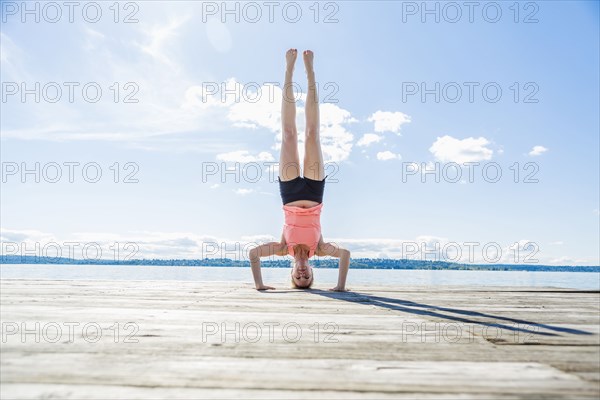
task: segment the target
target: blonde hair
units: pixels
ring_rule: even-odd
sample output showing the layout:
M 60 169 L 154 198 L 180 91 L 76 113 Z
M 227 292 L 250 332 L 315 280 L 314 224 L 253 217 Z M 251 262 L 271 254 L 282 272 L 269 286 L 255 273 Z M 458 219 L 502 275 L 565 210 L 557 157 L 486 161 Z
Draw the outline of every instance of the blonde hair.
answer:
M 310 289 L 312 286 L 314 282 L 314 270 L 313 273 L 311 275 L 311 279 L 307 286 L 303 286 L 303 287 L 298 286 L 294 280 L 293 273 L 293 268 L 290 275 L 291 279 L 291 288 L 296 289 Z
M 307 286 L 298 286 L 294 280 L 293 273 L 293 269 L 296 262 L 296 258 L 290 261 L 292 269 L 290 273 L 291 281 L 291 288 L 296 289 L 307 289 L 311 288 L 314 282 L 314 270 L 311 274 L 311 279 Z M 299 254 L 308 256 L 309 250 L 308 246 L 301 244 L 294 246 L 294 254 L 297 255 Z

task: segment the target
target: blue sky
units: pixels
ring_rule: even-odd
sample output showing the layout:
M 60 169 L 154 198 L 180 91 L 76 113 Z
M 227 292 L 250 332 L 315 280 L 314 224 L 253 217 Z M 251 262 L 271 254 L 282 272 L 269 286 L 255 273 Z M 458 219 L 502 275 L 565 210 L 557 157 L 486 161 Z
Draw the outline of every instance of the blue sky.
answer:
M 597 2 L 520 2 L 517 24 L 511 2 L 499 2 L 502 15 L 492 24 L 496 10 L 487 2 L 478 3 L 470 23 L 466 6 L 458 22 L 450 23 L 455 11 L 438 2 L 440 22 L 432 15 L 410 14 L 421 2 L 350 2 L 320 3 L 317 23 L 310 3 L 299 2 L 302 16 L 293 24 L 294 10 L 287 2 L 278 3 L 271 23 L 263 6 L 259 22 L 250 23 L 254 10 L 239 2 L 239 23 L 232 14 L 209 15 L 210 3 L 152 1 L 121 4 L 117 24 L 111 2 L 101 2 L 102 16 L 98 22 L 87 22 L 78 7 L 69 23 L 67 9 L 55 24 L 53 10 L 40 11 L 40 22 L 14 8 L 16 3 L 2 2 L 1 49 L 2 84 L 1 153 L 3 168 L 1 223 L 3 242 L 38 244 L 74 242 L 102 244 L 135 242 L 140 256 L 168 258 L 243 257 L 234 247 L 280 239 L 283 217 L 277 183 L 269 173 L 278 160 L 281 141 L 279 109 L 286 48 L 313 49 L 321 100 L 321 131 L 325 157 L 336 180 L 326 186 L 322 222 L 324 238 L 351 249 L 353 257 L 407 257 L 401 243 L 426 243 L 429 249 L 455 242 L 467 256 L 467 242 L 476 242 L 473 262 L 483 262 L 482 247 L 491 242 L 503 249 L 499 262 L 514 262 L 510 246 L 516 243 L 522 257 L 533 252 L 525 243 L 535 243 L 538 263 L 568 265 L 599 265 L 599 14 Z M 259 164 L 263 178 L 255 182 L 210 176 L 202 182 L 203 168 L 224 163 L 241 168 Z M 459 182 L 435 181 L 430 173 L 422 183 L 423 168 L 441 168 L 475 161 L 473 182 L 469 182 L 465 165 Z M 207 84 L 242 84 L 252 93 L 261 86 L 261 97 L 255 102 L 228 96 L 224 101 L 206 91 Z M 64 95 L 55 103 L 29 95 L 21 102 L 21 87 L 32 89 L 57 81 Z M 58 163 L 64 176 L 56 183 L 21 174 L 23 166 L 33 170 L 36 162 L 48 171 Z M 445 97 L 407 95 L 407 87 L 434 89 L 436 82 L 447 90 Z M 96 162 L 103 174 L 97 184 L 84 181 L 80 166 Z M 80 88 L 91 82 L 103 91 L 97 103 L 85 101 Z M 486 182 L 481 169 L 491 164 L 503 173 L 498 183 Z M 135 163 L 137 183 L 124 183 L 125 163 Z M 300 92 L 307 91 L 301 60 L 295 66 Z M 492 97 L 499 86 L 503 94 L 495 103 L 481 93 L 487 83 Z M 303 101 L 298 101 L 298 127 L 303 145 Z M 66 177 L 68 162 L 79 162 L 72 184 Z M 123 103 L 124 96 L 137 88 L 136 103 Z M 66 82 L 75 82 L 74 99 L 69 103 Z M 113 181 L 114 162 L 119 162 L 119 183 Z M 538 183 L 522 182 L 531 171 Z M 119 88 L 119 102 L 113 102 L 115 82 Z M 468 84 L 475 87 L 473 101 L 469 101 Z M 215 242 L 224 252 L 206 251 Z M 139 22 L 122 23 L 128 13 Z M 463 95 L 454 103 L 456 86 Z M 323 23 L 326 14 L 338 22 Z M 524 23 L 528 14 L 539 22 Z M 416 174 L 402 178 L 408 167 Z M 7 172 L 15 165 L 19 168 L 13 176 Z M 521 172 L 514 183 L 515 167 Z

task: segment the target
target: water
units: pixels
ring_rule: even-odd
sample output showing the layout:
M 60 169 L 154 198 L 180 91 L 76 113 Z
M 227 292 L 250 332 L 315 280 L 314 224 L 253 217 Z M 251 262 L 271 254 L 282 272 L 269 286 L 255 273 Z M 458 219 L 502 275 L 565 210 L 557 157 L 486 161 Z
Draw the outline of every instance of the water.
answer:
M 347 285 L 351 289 L 353 284 L 360 285 L 454 285 L 481 286 L 512 286 L 553 287 L 592 290 L 600 290 L 600 273 L 569 272 L 525 271 L 470 271 L 448 270 L 382 270 L 350 269 Z M 0 265 L 0 279 L 102 280 L 176 280 L 204 282 L 208 281 L 253 282 L 250 269 L 237 267 L 196 267 L 77 265 L 34 264 Z M 289 284 L 290 268 L 263 268 L 262 272 L 264 283 L 276 285 L 284 283 L 286 288 Z M 316 269 L 314 288 L 333 287 L 337 281 L 337 269 Z

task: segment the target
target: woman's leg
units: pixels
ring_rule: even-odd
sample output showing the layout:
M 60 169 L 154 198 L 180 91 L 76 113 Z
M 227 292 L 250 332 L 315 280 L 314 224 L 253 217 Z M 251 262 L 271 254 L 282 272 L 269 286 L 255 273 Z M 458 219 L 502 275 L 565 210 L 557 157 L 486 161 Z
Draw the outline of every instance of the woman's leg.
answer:
M 304 167 L 303 176 L 314 180 L 323 180 L 325 176 L 324 173 L 324 164 L 320 140 L 319 125 L 320 127 L 319 112 L 319 104 L 313 67 L 313 54 L 311 50 L 306 50 L 303 55 L 308 81 L 308 88 L 305 111 L 306 115 L 306 129 Z
M 282 120 L 282 143 L 279 166 L 279 176 L 281 181 L 288 181 L 297 178 L 300 174 L 300 166 L 298 148 L 298 137 L 295 119 L 296 117 L 296 107 L 292 84 L 292 79 L 294 67 L 297 55 L 297 49 L 289 49 L 286 54 L 286 64 L 285 81 L 283 90 L 281 116 Z

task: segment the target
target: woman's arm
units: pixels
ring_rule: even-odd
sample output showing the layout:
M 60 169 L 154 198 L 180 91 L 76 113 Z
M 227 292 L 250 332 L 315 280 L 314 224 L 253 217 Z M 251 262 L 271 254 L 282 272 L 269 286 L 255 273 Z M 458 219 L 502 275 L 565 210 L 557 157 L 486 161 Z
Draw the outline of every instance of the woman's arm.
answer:
M 283 256 L 287 254 L 287 248 L 284 242 L 268 242 L 270 243 L 263 244 L 251 249 L 249 252 L 249 257 L 253 276 L 255 283 L 255 288 L 258 290 L 275 289 L 274 287 L 268 286 L 263 284 L 261 272 L 260 259 L 262 257 L 267 257 L 273 255 L 279 255 Z
M 347 291 L 346 287 L 345 289 L 346 280 L 349 268 L 351 254 L 349 250 L 342 248 L 335 243 L 327 242 L 328 243 L 323 242 L 321 237 L 321 240 L 317 249 L 316 254 L 318 256 L 331 256 L 339 259 L 339 264 L 338 281 L 337 286 L 329 290 L 336 291 Z

